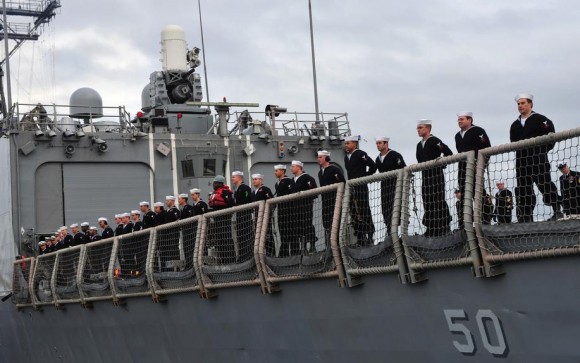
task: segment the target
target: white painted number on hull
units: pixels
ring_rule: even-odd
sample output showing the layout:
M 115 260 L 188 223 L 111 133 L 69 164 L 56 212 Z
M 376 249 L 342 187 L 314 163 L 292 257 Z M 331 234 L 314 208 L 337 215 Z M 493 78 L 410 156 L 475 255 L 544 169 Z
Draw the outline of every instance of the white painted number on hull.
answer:
M 505 356 L 507 351 L 507 345 L 500 321 L 496 315 L 489 309 L 478 310 L 475 317 L 478 327 L 479 332 L 483 345 L 488 352 L 496 356 Z M 456 321 L 463 321 L 467 322 L 468 318 L 464 309 L 445 309 L 444 313 L 448 326 L 450 332 L 459 334 L 464 336 L 459 341 L 453 340 L 454 347 L 461 353 L 471 355 L 476 353 L 476 347 L 473 336 L 467 326 L 464 323 Z M 491 337 L 486 321 L 492 322 L 493 331 Z M 490 339 L 495 333 L 495 339 Z

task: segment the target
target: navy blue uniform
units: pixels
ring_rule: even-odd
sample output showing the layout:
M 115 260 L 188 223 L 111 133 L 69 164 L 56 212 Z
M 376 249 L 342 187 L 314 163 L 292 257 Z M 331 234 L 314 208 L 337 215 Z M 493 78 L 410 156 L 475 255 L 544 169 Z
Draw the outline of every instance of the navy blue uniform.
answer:
M 373 245 L 373 237 L 375 229 L 369 204 L 369 193 L 367 184 L 352 187 L 350 215 L 354 233 L 360 245 Z M 362 150 L 356 149 L 351 154 L 347 154 L 344 158 L 345 167 L 347 172 L 348 179 L 350 180 L 374 174 L 378 168 L 373 160 Z
M 435 167 L 422 171 L 422 183 L 421 190 L 424 207 L 424 215 L 421 223 L 428 228 L 424 235 L 427 237 L 442 236 L 449 232 L 449 225 L 452 219 L 445 197 L 445 180 L 443 167 Z M 436 159 L 442 155 L 448 156 L 453 154 L 449 147 L 443 143 L 440 139 L 434 136 L 430 136 L 423 145 L 421 141 L 417 144 L 416 157 L 419 163 Z
M 515 190 L 516 202 L 517 206 L 516 213 L 519 222 L 533 222 L 533 213 L 536 203 L 536 196 L 533 189 L 534 182 L 542 194 L 544 203 L 549 205 L 553 208 L 555 213 L 559 211 L 558 204 L 557 188 L 551 180 L 550 169 L 547 153 L 554 147 L 554 143 L 531 147 L 516 151 L 516 172 L 517 186 Z M 521 120 L 521 116 L 512 123 L 510 130 L 510 141 L 514 142 L 548 134 L 556 132 L 554 126 L 551 120 L 540 114 L 533 112 L 522 125 Z
M 381 181 L 381 208 L 384 221 L 389 235 L 391 231 L 391 224 L 393 209 L 396 187 L 396 178 L 393 178 Z M 375 160 L 378 172 L 382 173 L 404 168 L 406 164 L 401 154 L 393 150 L 389 149 L 381 161 L 381 154 Z
M 291 243 L 296 239 L 293 220 L 295 213 L 295 202 L 285 202 L 278 204 L 277 208 L 278 214 L 278 226 L 281 242 L 280 255 L 281 257 L 288 256 L 292 253 L 289 249 Z M 294 180 L 284 175 L 275 185 L 275 196 L 279 196 L 279 197 L 292 194 L 294 184 Z M 275 255 L 275 251 L 272 246 L 267 251 L 269 255 Z

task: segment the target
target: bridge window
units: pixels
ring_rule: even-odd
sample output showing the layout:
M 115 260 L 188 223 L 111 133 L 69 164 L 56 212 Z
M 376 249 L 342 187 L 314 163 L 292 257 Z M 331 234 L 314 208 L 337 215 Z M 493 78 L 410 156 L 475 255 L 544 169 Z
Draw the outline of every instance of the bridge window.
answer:
M 204 159 L 203 164 L 203 176 L 215 176 L 216 174 L 216 160 L 214 159 Z
M 193 162 L 193 160 L 182 160 L 181 162 L 183 178 L 191 178 L 195 176 Z

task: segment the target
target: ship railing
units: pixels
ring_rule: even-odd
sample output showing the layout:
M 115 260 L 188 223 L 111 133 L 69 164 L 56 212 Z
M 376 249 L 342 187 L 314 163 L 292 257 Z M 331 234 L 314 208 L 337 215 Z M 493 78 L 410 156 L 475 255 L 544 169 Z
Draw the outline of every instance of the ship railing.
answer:
M 125 297 L 146 296 L 151 295 L 151 289 L 149 276 L 146 272 L 147 258 L 154 230 L 147 229 L 123 235 L 114 238 L 110 263 L 108 271 L 114 300 L 119 301 Z
M 254 202 L 248 204 L 207 213 L 202 216 L 199 238 L 199 245 L 196 249 L 195 259 L 196 263 L 196 272 L 199 279 L 203 295 L 208 297 L 214 289 L 230 287 L 259 285 L 264 289 L 264 282 L 260 275 L 256 257 L 255 245 L 260 236 L 261 226 L 264 210 L 264 202 Z
M 473 226 L 473 196 L 475 152 L 467 152 L 409 166 L 404 169 L 402 184 L 401 231 L 403 247 L 409 271 L 409 278 L 411 282 L 421 281 L 423 271 L 436 268 L 446 268 L 458 266 L 471 266 L 479 277 L 481 263 L 478 250 L 478 245 Z M 460 201 L 455 195 L 456 188 L 463 193 Z
M 32 274 L 34 270 L 35 257 L 30 257 L 28 258 L 20 259 L 13 262 L 13 272 L 12 295 L 12 302 L 19 308 L 32 306 L 33 303 L 31 289 Z
M 45 305 L 53 305 L 55 302 L 55 295 L 56 275 L 55 271 L 57 266 L 57 252 L 39 256 L 35 260 L 30 289 L 32 300 L 32 305 L 36 308 Z
M 291 112 L 280 113 L 273 117 L 269 117 L 269 113 L 261 112 L 235 111 L 234 116 L 238 123 L 234 130 L 235 131 L 243 132 L 246 126 L 252 128 L 252 133 L 260 133 L 267 129 L 274 130 L 275 134 L 281 136 L 297 136 L 307 138 L 313 141 L 317 140 L 321 142 L 325 140 L 333 141 L 339 143 L 344 140 L 344 137 L 351 134 L 350 124 L 348 117 L 348 113 L 331 113 L 319 112 L 317 117 L 316 113 L 298 112 Z M 246 120 L 247 115 L 251 116 L 252 120 L 248 122 Z M 242 118 L 247 124 L 241 125 Z
M 147 258 L 147 275 L 151 285 L 151 290 L 154 296 L 191 291 L 196 291 L 200 289 L 198 272 L 195 266 L 195 253 L 201 233 L 201 216 L 194 217 L 159 226 L 151 230 L 152 234 L 149 253 L 143 249 L 139 250 L 145 254 L 137 260 Z
M 344 183 L 336 184 L 271 199 L 266 202 L 260 241 L 257 251 L 260 265 L 266 282 L 268 292 L 276 291 L 279 282 L 317 278 L 337 278 L 341 287 L 344 285 L 345 278 L 340 257 L 338 241 L 342 197 L 344 192 Z
M 580 148 L 580 127 L 535 138 L 488 148 L 480 151 L 477 159 L 474 212 L 475 228 L 487 275 L 494 275 L 495 265 L 502 261 L 518 260 L 575 254 L 580 253 L 580 200 L 579 187 L 558 180 L 563 174 L 557 170 L 557 166 L 566 163 L 571 170 L 577 171 L 580 166 L 578 152 Z M 500 202 L 500 208 L 496 208 L 495 220 L 490 223 L 485 222 L 482 203 L 486 194 L 494 197 L 496 206 Z M 510 201 L 503 196 L 497 196 L 496 182 L 504 181 L 506 189 L 511 192 Z M 557 197 L 558 210 L 563 209 L 565 216 L 558 215 L 554 218 L 553 206 Z M 526 190 L 520 185 L 525 183 L 526 179 L 530 188 Z M 518 156 L 521 164 L 515 164 Z
M 56 306 L 66 303 L 77 303 L 81 302 L 80 287 L 78 283 L 79 268 L 82 252 L 84 252 L 84 246 L 80 245 L 60 250 L 54 253 L 55 257 L 55 264 L 53 272 L 52 285 L 53 283 L 52 289 L 54 292 L 54 302 Z
M 89 106 L 74 106 L 85 109 L 89 111 L 81 117 L 72 118 L 69 112 L 70 105 L 52 104 L 36 104 L 14 103 L 13 114 L 11 118 L 17 122 L 16 129 L 20 131 L 35 131 L 39 130 L 43 132 L 53 131 L 56 132 L 68 130 L 74 132 L 81 129 L 85 132 L 132 132 L 136 131 L 136 126 L 131 123 L 131 116 L 126 110 L 124 106 L 103 106 L 99 107 Z
M 342 202 L 342 210 L 340 234 L 340 250 L 349 286 L 356 286 L 359 282 L 360 276 L 373 274 L 398 272 L 403 283 L 407 274 L 405 260 L 399 234 L 403 173 L 403 169 L 388 172 L 351 180 L 346 183 L 345 193 Z
M 113 249 L 116 238 L 112 237 L 102 240 L 92 242 L 82 246 L 77 278 L 82 303 L 86 303 L 99 300 L 108 300 L 113 298 L 112 282 L 114 277 L 114 272 L 110 267 L 115 265 L 112 262 Z

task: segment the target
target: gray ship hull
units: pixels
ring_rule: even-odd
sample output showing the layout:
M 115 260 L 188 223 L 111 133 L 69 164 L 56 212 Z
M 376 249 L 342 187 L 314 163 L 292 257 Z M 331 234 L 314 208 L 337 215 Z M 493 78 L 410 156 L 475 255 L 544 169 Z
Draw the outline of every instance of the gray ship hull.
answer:
M 577 292 L 580 281 L 577 257 L 511 262 L 505 265 L 506 274 L 495 278 L 473 278 L 468 269 L 462 268 L 429 271 L 429 280 L 419 284 L 401 285 L 394 274 L 365 276 L 363 285 L 353 288 L 338 288 L 334 278 L 282 283 L 280 293 L 263 296 L 257 286 L 221 290 L 215 299 L 202 299 L 195 293 L 171 294 L 165 303 L 154 303 L 147 297 L 128 299 L 125 306 L 115 306 L 109 301 L 96 302 L 91 310 L 76 304 L 66 305 L 64 311 L 48 306 L 39 311 L 28 309 L 18 311 L 8 302 L 1 304 L 2 323 L 0 351 L 3 361 L 113 361 L 117 362 L 170 361 L 230 361 L 263 362 L 272 361 L 305 362 L 324 361 L 467 362 L 507 361 L 536 362 L 577 362 L 580 358 L 576 340 L 580 332 L 580 296 Z M 464 325 L 473 339 L 474 353 L 461 354 L 453 343 L 466 345 L 465 333 L 451 333 L 444 310 L 463 310 L 468 318 L 453 321 Z M 488 310 L 498 317 L 499 332 L 490 319 L 477 317 L 478 312 Z M 489 352 L 501 346 L 498 333 L 506 343 L 502 355 Z M 487 337 L 482 337 L 478 324 L 481 319 Z

